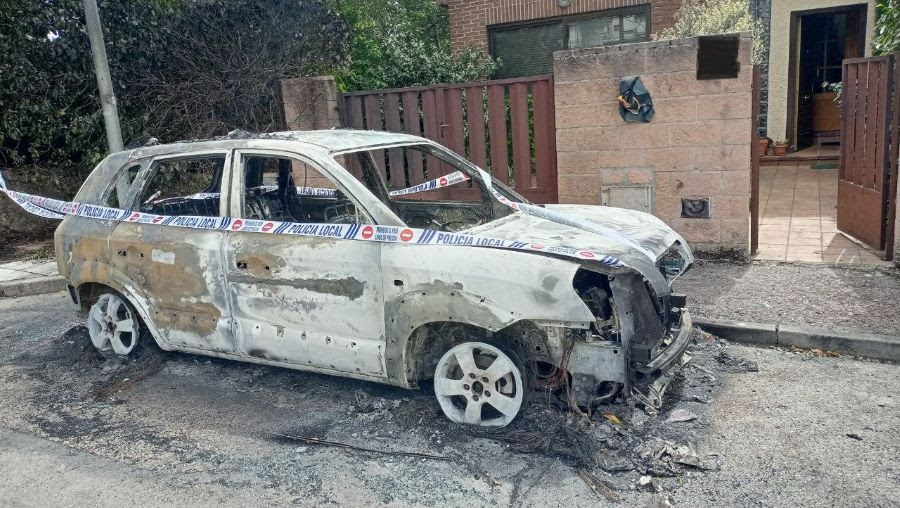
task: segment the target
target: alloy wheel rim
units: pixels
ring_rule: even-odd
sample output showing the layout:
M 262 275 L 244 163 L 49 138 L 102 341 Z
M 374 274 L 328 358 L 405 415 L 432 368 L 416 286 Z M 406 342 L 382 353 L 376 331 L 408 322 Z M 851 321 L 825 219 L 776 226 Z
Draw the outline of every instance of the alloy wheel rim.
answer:
M 129 306 L 117 296 L 108 293 L 101 296 L 89 311 L 88 328 L 92 343 L 99 351 L 107 351 L 111 349 L 117 354 L 124 356 L 132 352 L 137 344 L 138 326 Z
M 522 378 L 522 374 L 514 361 L 498 348 L 489 344 L 477 342 L 465 342 L 450 349 L 441 358 L 435 371 L 434 390 L 442 410 L 449 419 L 457 423 L 482 426 L 503 427 L 512 422 L 521 410 L 524 396 Z

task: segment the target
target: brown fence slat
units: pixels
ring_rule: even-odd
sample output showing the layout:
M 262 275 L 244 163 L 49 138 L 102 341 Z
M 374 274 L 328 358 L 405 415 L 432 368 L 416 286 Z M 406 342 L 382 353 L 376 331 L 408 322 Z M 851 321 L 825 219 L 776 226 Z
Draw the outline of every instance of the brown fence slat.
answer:
M 898 61 L 900 53 L 895 53 L 889 57 L 886 73 L 889 83 L 887 88 L 890 94 L 885 97 L 892 97 L 892 113 L 886 116 L 885 121 L 891 126 L 888 131 L 890 138 L 888 159 L 889 191 L 888 204 L 889 208 L 885 246 L 886 260 L 893 260 L 895 245 L 894 227 L 897 213 L 897 195 L 900 173 L 900 148 L 897 147 L 900 143 L 900 65 Z
M 466 113 L 469 144 L 469 159 L 475 164 L 483 169 L 487 168 L 486 140 L 485 127 L 483 87 L 470 87 L 466 89 Z
M 362 99 L 359 97 L 351 97 L 345 97 L 345 106 L 346 116 L 345 120 L 348 122 L 348 126 L 352 128 L 360 129 L 364 128 L 362 108 Z
M 867 112 L 868 94 L 868 64 L 866 64 L 858 70 L 857 80 L 858 78 L 857 92 L 856 113 L 854 117 L 854 124 L 855 140 L 854 142 L 856 163 L 853 168 L 852 177 L 852 182 L 859 186 L 862 182 L 862 176 L 864 171 L 866 155 L 864 150 L 865 148 L 865 117 Z
M 383 95 L 383 106 L 385 129 L 390 132 L 402 132 L 400 109 L 399 95 L 395 93 L 388 93 Z M 404 165 L 403 148 L 393 148 L 387 150 L 388 154 L 389 174 L 391 187 L 396 188 L 402 188 L 407 186 L 407 182 Z
M 890 115 L 891 101 L 890 93 L 891 75 L 891 68 L 890 61 L 884 61 L 878 67 L 878 105 L 874 122 L 876 135 L 873 152 L 873 177 L 870 188 L 879 189 L 884 182 L 889 182 L 888 177 L 890 168 L 889 157 L 889 145 L 890 125 L 888 119 Z
M 523 83 L 515 83 L 510 86 L 510 105 L 514 174 L 515 188 L 531 188 L 530 132 L 528 114 L 528 96 L 527 85 Z
M 536 181 L 538 187 L 556 187 L 557 178 L 556 155 L 556 148 L 555 109 L 552 82 L 548 81 L 540 81 L 532 84 L 534 111 L 534 128 L 536 168 Z M 558 199 L 554 198 L 553 203 Z
M 382 117 L 380 109 L 380 97 L 377 95 L 369 95 L 364 97 L 364 107 L 366 119 L 366 130 L 383 130 L 382 123 Z M 384 156 L 384 150 L 372 150 L 372 157 L 381 177 L 386 180 L 386 172 Z
M 461 89 L 457 88 L 449 88 L 444 91 L 444 114 L 442 127 L 443 133 L 444 145 L 465 158 L 465 149 L 463 133 L 463 110 Z
M 505 100 L 505 85 L 493 85 L 488 87 L 488 102 L 489 128 L 491 159 L 491 173 L 504 184 L 509 184 L 509 176 L 507 146 L 506 111 Z
M 441 124 L 437 104 L 437 97 L 436 90 L 426 90 L 421 93 L 424 131 L 424 137 L 435 141 L 440 142 L 440 126 Z M 442 175 L 440 165 L 440 161 L 432 156 L 426 156 L 425 163 L 426 179 L 431 179 Z
M 874 188 L 875 176 L 877 166 L 875 152 L 878 134 L 877 129 L 872 129 L 877 123 L 878 110 L 881 105 L 879 99 L 878 75 L 880 63 L 870 63 L 866 70 L 866 113 L 862 120 L 866 127 L 863 132 L 864 140 L 864 163 L 861 168 L 861 176 L 856 182 L 865 188 Z
M 421 136 L 422 132 L 419 102 L 419 93 L 414 92 L 404 92 L 402 95 L 404 131 L 415 136 Z M 407 153 L 407 159 L 409 184 L 414 185 L 424 182 L 423 161 L 421 152 L 410 149 Z
M 751 199 L 750 203 L 751 221 L 751 255 L 755 255 L 758 251 L 759 242 L 760 202 L 760 162 L 761 152 L 759 144 L 759 124 L 761 105 L 761 70 L 759 65 L 753 65 L 752 83 L 751 128 Z

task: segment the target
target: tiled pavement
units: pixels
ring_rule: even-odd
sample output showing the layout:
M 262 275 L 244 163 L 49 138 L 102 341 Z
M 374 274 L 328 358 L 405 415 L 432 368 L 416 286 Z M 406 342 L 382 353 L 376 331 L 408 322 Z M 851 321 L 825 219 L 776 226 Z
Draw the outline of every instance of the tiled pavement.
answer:
M 758 259 L 845 264 L 890 265 L 870 250 L 861 246 L 838 231 L 836 225 L 838 170 L 814 170 L 808 165 L 792 166 L 764 166 L 760 168 L 760 207 L 762 211 L 760 223 Z

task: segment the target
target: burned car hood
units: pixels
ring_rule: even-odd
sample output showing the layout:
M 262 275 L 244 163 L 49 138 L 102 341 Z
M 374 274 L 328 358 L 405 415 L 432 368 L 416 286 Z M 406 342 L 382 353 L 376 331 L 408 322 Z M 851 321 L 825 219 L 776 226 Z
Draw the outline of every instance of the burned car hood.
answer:
M 668 291 L 669 284 L 657 264 L 663 256 L 673 255 L 683 259 L 683 267 L 673 278 L 684 272 L 693 262 L 693 255 L 683 238 L 662 221 L 653 215 L 632 210 L 602 206 L 578 205 L 545 205 L 546 209 L 616 231 L 625 238 L 601 234 L 526 213 L 520 212 L 466 231 L 493 237 L 542 245 L 562 245 L 575 248 L 591 250 L 603 254 L 616 257 L 628 266 L 640 272 L 654 287 L 658 294 Z

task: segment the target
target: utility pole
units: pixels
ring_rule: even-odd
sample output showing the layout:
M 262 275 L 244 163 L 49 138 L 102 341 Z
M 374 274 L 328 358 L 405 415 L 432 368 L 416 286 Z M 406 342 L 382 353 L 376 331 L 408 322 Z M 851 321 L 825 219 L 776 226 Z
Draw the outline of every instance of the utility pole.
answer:
M 105 48 L 101 24 L 96 0 L 83 0 L 86 22 L 92 53 L 94 66 L 100 95 L 107 140 L 110 152 L 123 151 L 123 143 L 117 108 L 117 103 L 114 93 Z

